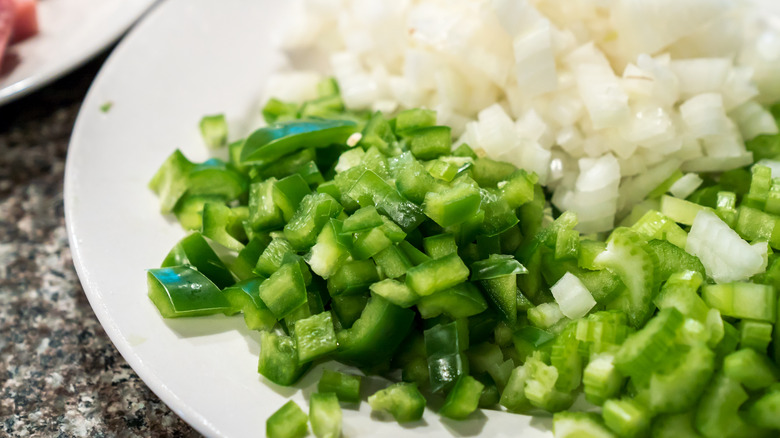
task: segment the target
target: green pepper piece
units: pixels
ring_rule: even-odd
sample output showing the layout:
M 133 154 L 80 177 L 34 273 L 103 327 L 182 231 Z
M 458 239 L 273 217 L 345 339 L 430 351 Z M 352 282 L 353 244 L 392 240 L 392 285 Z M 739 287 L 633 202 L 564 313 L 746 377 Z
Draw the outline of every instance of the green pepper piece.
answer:
M 444 185 L 427 172 L 423 165 L 413 157 L 411 153 L 407 152 L 391 161 L 391 170 L 396 181 L 395 184 L 397 189 L 404 197 L 417 204 L 422 204 L 427 193 L 434 192 L 445 189 Z
M 307 183 L 300 174 L 294 174 L 278 180 L 274 183 L 273 196 L 273 200 L 282 212 L 285 221 L 290 221 L 301 202 L 303 198 L 311 192 Z
M 307 421 L 308 423 L 308 417 L 294 401 L 290 400 L 266 420 L 266 434 L 267 438 L 303 438 L 308 432 Z
M 683 249 L 676 246 L 665 240 L 651 240 L 643 247 L 647 252 L 656 262 L 656 283 L 665 282 L 672 274 L 681 271 L 694 271 L 699 273 L 706 278 L 706 273 L 704 267 L 699 259 L 695 256 L 688 253 Z
M 270 98 L 262 110 L 262 114 L 266 123 L 271 124 L 280 121 L 295 119 L 297 117 L 299 104 L 295 103 L 290 103 L 281 101 L 275 98 Z
M 225 204 L 225 197 L 218 195 L 185 195 L 181 197 L 173 209 L 173 211 L 182 227 L 186 230 L 198 231 L 202 229 L 203 218 L 202 214 L 205 203 L 221 204 Z
M 434 177 L 445 182 L 449 182 L 453 180 L 458 173 L 462 166 L 466 166 L 470 165 L 469 160 L 460 160 L 457 162 L 453 162 L 453 157 L 442 157 L 426 162 L 424 166 L 429 173 Z
M 209 148 L 218 148 L 227 144 L 228 130 L 226 119 L 224 114 L 206 115 L 200 120 L 199 127 L 201 135 L 204 141 Z
M 226 199 L 231 200 L 237 199 L 248 190 L 249 182 L 247 177 L 240 173 L 227 163 L 219 159 L 213 158 L 194 166 L 189 172 L 187 176 L 187 189 L 189 194 L 211 194 L 224 196 Z
M 234 309 L 240 309 L 243 313 L 246 326 L 251 330 L 271 330 L 277 321 L 274 315 L 260 298 L 259 291 L 260 286 L 265 280 L 265 278 L 259 277 L 243 281 L 233 286 L 224 289 L 223 294 Z
M 418 295 L 423 296 L 429 295 L 446 289 L 464 281 L 468 278 L 469 270 L 457 254 L 451 254 L 437 259 L 430 260 L 412 268 L 407 273 L 406 282 Z
M 271 241 L 263 251 L 256 262 L 255 272 L 264 276 L 269 276 L 276 272 L 282 264 L 285 255 L 290 254 L 294 254 L 294 250 L 288 241 L 283 238 L 275 237 Z
M 295 338 L 298 354 L 298 363 L 305 363 L 324 356 L 335 350 L 338 347 L 334 328 L 330 312 L 324 312 L 296 321 L 294 338 Z
M 271 237 L 266 234 L 257 234 L 240 250 L 236 258 L 233 262 L 230 267 L 231 272 L 240 280 L 246 280 L 258 276 L 253 272 L 257 264 L 259 258 L 271 241 Z
M 371 395 L 368 400 L 372 410 L 383 411 L 389 412 L 393 416 L 397 422 L 402 423 L 417 421 L 421 419 L 426 405 L 426 400 L 417 388 L 416 384 L 401 382 L 392 385 Z
M 244 248 L 244 242 L 247 238 L 246 233 L 243 227 L 243 222 L 248 218 L 249 212 L 247 207 L 241 206 L 231 208 L 221 203 L 208 203 L 204 205 L 202 216 L 203 214 L 202 234 L 207 237 L 231 250 L 239 251 Z
M 398 244 L 398 247 L 415 267 L 433 259 L 415 247 L 408 241 L 403 241 Z
M 413 109 L 409 109 L 399 112 L 395 119 L 395 131 L 400 133 L 421 128 L 431 127 L 435 125 L 437 117 L 436 112 L 433 110 L 420 108 L 415 108 Z
M 176 149 L 162 164 L 148 184 L 149 188 L 160 198 L 160 209 L 163 214 L 170 213 L 179 200 L 186 193 L 188 186 L 187 176 L 195 165 L 185 157 L 179 149 Z
M 390 156 L 396 155 L 401 152 L 397 145 L 397 139 L 393 132 L 389 122 L 385 119 L 381 112 L 375 112 L 362 131 L 362 136 L 359 145 L 365 149 L 375 147 L 384 154 Z
M 261 165 L 244 165 L 253 169 L 252 175 L 255 180 L 259 179 L 272 178 L 281 179 L 297 173 L 308 163 L 317 159 L 317 152 L 311 148 L 306 148 L 282 157 L 272 162 Z
M 479 189 L 468 184 L 464 183 L 456 183 L 450 188 L 441 190 L 437 192 L 429 192 L 425 197 L 423 209 L 425 214 L 442 227 L 447 227 L 461 223 L 467 220 L 471 217 L 477 214 L 482 200 Z
M 522 169 L 515 172 L 507 179 L 497 184 L 500 194 L 507 202 L 511 208 L 517 208 L 534 199 L 534 190 L 535 186 L 538 182 L 538 176 L 534 173 L 529 173 Z
M 478 408 L 482 393 L 485 386 L 472 376 L 464 375 L 459 378 L 452 389 L 447 396 L 443 406 L 439 412 L 442 416 L 458 420 L 465 419 Z
M 374 172 L 370 170 L 365 170 L 348 191 L 347 195 L 353 199 L 362 207 L 375 206 L 379 212 L 386 215 L 407 232 L 417 227 L 425 218 L 420 207 L 406 199 L 395 189 Z
M 458 248 L 454 236 L 448 233 L 446 234 L 442 234 L 426 237 L 423 240 L 423 246 L 427 254 L 434 259 L 453 253 L 457 253 Z
M 148 295 L 163 317 L 168 318 L 210 315 L 221 313 L 229 315 L 235 313 L 237 309 L 232 306 L 216 285 L 200 272 L 189 266 L 173 266 L 148 270 Z
M 420 314 L 423 319 L 429 319 L 444 314 L 454 319 L 464 318 L 479 314 L 487 310 L 488 305 L 480 291 L 471 282 L 464 282 L 447 289 L 420 298 L 417 304 L 417 308 Z
M 412 263 L 398 245 L 391 245 L 372 257 L 383 276 L 395 279 L 405 275 L 408 270 L 412 267 Z
M 430 126 L 407 131 L 403 132 L 403 137 L 408 141 L 410 150 L 415 157 L 422 160 L 430 160 L 449 153 L 452 145 L 452 139 L 451 128 L 447 126 Z
M 202 273 L 212 281 L 220 288 L 223 288 L 234 284 L 235 280 L 230 272 L 211 247 L 206 241 L 200 233 L 193 233 L 178 242 L 171 250 L 163 261 L 161 267 L 168 267 L 182 265 L 190 265 Z
M 353 375 L 325 369 L 318 383 L 317 390 L 321 393 L 335 393 L 340 401 L 348 403 L 360 403 L 360 391 L 362 379 L 360 375 Z
M 313 434 L 318 438 L 337 438 L 341 436 L 342 411 L 336 394 L 330 392 L 326 393 L 315 393 L 310 396 L 310 403 L 309 416 L 311 421 Z
M 509 163 L 493 160 L 485 157 L 474 159 L 473 165 L 470 172 L 473 179 L 478 183 L 480 187 L 489 188 L 497 187 L 499 182 L 508 180 L 517 170 L 515 166 Z
M 337 272 L 327 279 L 327 287 L 331 296 L 351 295 L 365 292 L 371 284 L 380 280 L 378 274 L 375 263 L 370 260 L 356 260 L 343 263 Z
M 470 344 L 474 344 L 485 341 L 492 336 L 496 327 L 500 323 L 500 318 L 496 311 L 495 311 L 489 307 L 484 311 L 468 318 L 469 330 L 469 340 Z
M 305 196 L 302 200 L 299 207 L 291 219 L 284 227 L 284 235 L 293 247 L 300 250 L 304 250 L 309 248 L 315 244 L 318 235 L 324 226 L 331 218 L 335 218 L 343 211 L 343 207 L 330 195 L 323 193 L 314 193 Z
M 460 376 L 468 375 L 469 369 L 469 362 L 464 352 L 468 347 L 468 323 L 464 318 L 449 323 L 437 325 L 424 331 L 428 368 L 431 390 L 435 392 L 446 390 L 452 387 Z
M 272 332 L 262 331 L 261 336 L 260 355 L 258 365 L 258 372 L 270 381 L 282 386 L 289 386 L 295 383 L 310 368 L 310 363 L 303 364 L 299 364 L 298 357 L 294 340 L 288 336 L 279 335 Z
M 357 210 L 344 221 L 342 229 L 342 233 L 356 233 L 370 230 L 383 225 L 382 217 L 374 206 L 367 206 Z
M 335 143 L 344 143 L 357 129 L 357 125 L 353 122 L 345 120 L 328 120 L 308 119 L 279 122 L 267 127 L 261 128 L 253 132 L 247 139 L 242 151 L 241 158 L 241 163 L 269 164 L 283 156 L 293 153 L 302 148 L 312 148 L 325 147 Z
M 526 268 L 521 264 L 511 255 L 493 254 L 487 259 L 476 262 L 471 265 L 471 281 L 486 280 L 501 277 L 507 275 L 520 274 L 524 274 L 528 272 Z
M 265 281 L 261 285 L 259 291 L 259 295 L 262 300 L 276 317 L 277 319 L 281 319 L 291 313 L 300 306 L 307 302 L 307 297 L 304 279 L 299 263 L 288 263 L 284 264 Z
M 458 157 L 465 157 L 473 159 L 477 159 L 478 157 L 477 155 L 469 145 L 465 143 L 461 143 L 459 146 L 452 151 L 452 155 Z
M 510 274 L 494 278 L 484 280 L 480 280 L 480 285 L 490 300 L 501 315 L 505 322 L 513 326 L 517 319 L 517 274 Z
M 248 224 L 252 229 L 257 231 L 275 229 L 284 225 L 284 221 L 281 209 L 275 204 L 273 196 L 276 179 L 270 178 L 262 182 L 253 183 L 250 187 L 248 204 L 249 212 Z
M 299 112 L 299 116 L 302 118 L 327 118 L 332 119 L 342 117 L 344 116 L 344 103 L 340 95 L 336 94 L 334 95 L 322 96 L 318 98 L 304 102 Z
M 348 237 L 341 236 L 342 222 L 332 218 L 322 229 L 317 238 L 316 244 L 312 247 L 310 252 L 306 256 L 306 261 L 309 265 L 312 271 L 324 279 L 328 279 L 335 274 L 348 258 L 350 254 L 349 250 L 350 244 Z
M 513 333 L 512 338 L 514 346 L 520 360 L 525 361 L 535 351 L 541 351 L 550 352 L 556 338 L 555 335 L 545 330 L 532 326 L 524 326 Z
M 241 150 L 246 139 L 241 139 L 228 144 L 228 152 L 229 162 L 231 166 L 232 166 L 241 173 L 247 175 L 248 173 L 248 168 L 240 163 L 240 158 Z
M 418 301 L 419 297 L 405 284 L 389 278 L 370 285 L 370 290 L 375 294 L 381 296 L 396 305 L 403 308 L 407 308 L 413 305 Z
M 497 235 L 502 233 L 514 226 L 519 222 L 514 209 L 510 207 L 509 203 L 504 199 L 496 189 L 480 189 L 481 199 L 480 209 L 486 213 L 480 229 L 480 233 L 490 236 Z
M 381 297 L 373 294 L 358 320 L 348 329 L 340 330 L 337 334 L 339 345 L 336 356 L 338 360 L 362 366 L 376 365 L 386 361 L 390 358 L 411 329 L 415 313 L 411 310 L 398 307 Z
M 354 295 L 347 295 L 333 296 L 331 300 L 331 306 L 337 317 L 341 327 L 346 329 L 351 327 L 360 317 L 368 302 L 368 296 L 367 292 L 362 294 Z
M 325 182 L 325 179 L 315 161 L 309 161 L 296 170 L 297 174 L 301 176 L 307 184 L 311 187 L 315 187 Z

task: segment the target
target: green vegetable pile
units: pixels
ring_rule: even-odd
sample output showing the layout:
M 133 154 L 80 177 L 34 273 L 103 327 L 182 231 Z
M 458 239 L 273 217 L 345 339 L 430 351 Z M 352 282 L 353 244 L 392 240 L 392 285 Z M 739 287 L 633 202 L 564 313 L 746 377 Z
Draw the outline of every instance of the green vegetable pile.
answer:
M 688 228 L 699 210 L 711 211 L 749 241 L 763 240 L 780 250 L 780 181 L 767 176 L 767 168 L 742 169 L 705 177 L 705 184 L 685 200 L 664 195 L 673 178 L 653 193 L 655 210 L 642 206 L 608 236 L 580 236 L 573 213 L 552 214 L 535 174 L 477 155 L 465 143 L 452 151 L 450 128 L 435 125 L 436 113 L 423 109 L 405 110 L 392 117 L 345 111 L 335 81 L 322 82 L 318 99 L 300 105 L 271 100 L 262 111 L 269 125 L 228 146 L 230 161 L 215 159 L 193 164 L 177 150 L 167 159 L 150 183 L 165 213 L 173 213 L 190 234 L 173 247 L 160 268 L 148 270 L 149 296 L 165 318 L 243 313 L 247 328 L 262 331 L 258 371 L 276 385 L 294 385 L 314 362 L 336 360 L 399 381 L 367 398 L 372 408 L 390 413 L 399 423 L 420 420 L 428 398 L 443 398 L 439 415 L 462 420 L 479 408 L 502 408 L 515 413 L 553 412 L 555 437 L 776 437 L 780 428 L 780 330 L 775 326 L 780 282 L 780 257 L 768 253 L 768 269 L 748 282 L 714 284 L 699 258 L 685 251 Z M 360 403 L 361 376 L 325 371 L 307 415 L 292 401 L 267 420 L 268 437 L 305 436 L 309 420 L 316 436 L 339 436 L 341 428 L 341 403 Z M 204 138 L 213 148 L 225 145 L 228 131 L 223 116 L 210 116 L 200 123 Z M 771 154 L 780 138 L 760 138 L 747 146 L 758 154 Z M 567 412 L 579 395 L 602 409 L 599 413 Z

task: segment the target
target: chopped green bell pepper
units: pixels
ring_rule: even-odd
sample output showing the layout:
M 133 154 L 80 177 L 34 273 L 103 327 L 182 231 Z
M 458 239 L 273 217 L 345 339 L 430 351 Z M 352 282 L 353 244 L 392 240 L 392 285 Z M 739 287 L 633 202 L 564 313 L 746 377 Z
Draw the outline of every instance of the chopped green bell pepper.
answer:
M 336 371 L 325 369 L 318 383 L 317 390 L 322 393 L 334 393 L 340 401 L 348 403 L 359 403 L 361 399 L 360 396 L 362 377 L 357 375 L 347 374 Z
M 200 272 L 189 266 L 173 266 L 148 270 L 148 295 L 164 318 L 170 318 L 219 314 L 234 314 L 238 309 L 232 305 L 215 284 Z
M 290 400 L 266 420 L 266 434 L 267 438 L 303 438 L 308 433 L 307 421 L 308 423 L 308 417 L 294 401 Z
M 349 328 L 337 332 L 339 346 L 336 355 L 337 359 L 360 366 L 368 366 L 375 365 L 388 361 L 410 330 L 414 319 L 414 312 L 394 305 L 380 296 L 372 295 L 358 320 Z
M 193 267 L 202 273 L 212 281 L 217 287 L 222 288 L 233 285 L 236 282 L 231 273 L 204 238 L 202 234 L 196 232 L 189 235 L 180 240 L 171 250 L 163 261 L 161 267 L 167 267 L 183 265 L 188 265 Z
M 392 385 L 371 395 L 368 399 L 369 404 L 373 410 L 380 411 L 385 411 L 391 414 L 397 422 L 402 423 L 412 422 L 420 420 L 422 417 L 426 403 L 425 399 L 415 384 L 402 382 Z
M 345 120 L 333 120 L 307 119 L 278 122 L 270 126 L 258 129 L 248 137 L 242 150 L 241 163 L 268 164 L 279 158 L 297 151 L 302 148 L 325 147 L 335 143 L 342 143 L 357 130 L 357 125 L 353 122 Z
M 259 293 L 259 289 L 265 278 L 260 277 L 246 280 L 224 289 L 223 294 L 234 309 L 239 309 L 243 312 L 245 323 L 250 330 L 271 330 L 277 322 L 276 318 L 261 299 Z

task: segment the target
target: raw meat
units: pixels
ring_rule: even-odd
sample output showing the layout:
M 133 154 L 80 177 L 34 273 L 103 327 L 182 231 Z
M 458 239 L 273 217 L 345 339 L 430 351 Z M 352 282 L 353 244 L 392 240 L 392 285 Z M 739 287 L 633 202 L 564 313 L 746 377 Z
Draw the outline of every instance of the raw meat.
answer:
M 2 64 L 3 57 L 6 47 L 9 43 L 14 24 L 15 11 L 14 0 L 0 0 L 0 68 Z
M 14 43 L 28 38 L 38 33 L 37 6 L 37 0 L 12 0 L 15 11 L 15 19 L 10 43 Z

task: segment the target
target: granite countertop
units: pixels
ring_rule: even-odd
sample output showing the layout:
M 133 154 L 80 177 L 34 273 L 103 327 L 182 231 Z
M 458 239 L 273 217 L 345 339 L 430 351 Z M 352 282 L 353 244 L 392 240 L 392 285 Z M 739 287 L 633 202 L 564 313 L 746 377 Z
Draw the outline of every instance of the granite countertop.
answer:
M 117 351 L 101 327 L 84 294 L 71 259 L 63 213 L 63 177 L 68 143 L 76 116 L 90 83 L 104 60 L 102 56 L 46 88 L 0 108 L 0 436 L 199 436 L 196 432 L 160 401 L 134 372 Z

